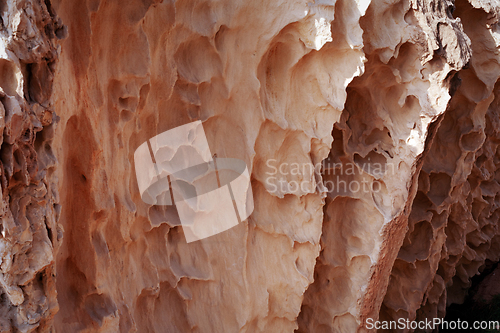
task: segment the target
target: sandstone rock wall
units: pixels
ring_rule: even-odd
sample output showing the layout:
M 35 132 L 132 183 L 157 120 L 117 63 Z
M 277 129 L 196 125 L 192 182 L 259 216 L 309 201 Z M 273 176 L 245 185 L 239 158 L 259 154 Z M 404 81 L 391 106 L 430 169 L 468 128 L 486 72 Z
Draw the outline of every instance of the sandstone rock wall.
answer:
M 409 230 L 392 269 L 391 280 L 381 311 L 381 317 L 418 319 L 444 317 L 447 305 L 451 303 L 462 303 L 470 284 L 470 278 L 479 273 L 486 261 L 497 262 L 500 258 L 499 201 L 499 131 L 498 79 L 500 72 L 496 19 L 483 8 L 473 3 L 459 2 L 455 13 L 463 22 L 464 30 L 471 39 L 472 57 L 468 68 L 460 71 L 461 84 L 454 95 L 426 154 L 418 180 L 418 188 L 409 218 Z
M 41 331 L 48 331 L 52 326 L 52 320 L 58 309 L 55 280 L 55 258 L 63 233 L 57 222 L 61 209 L 59 203 L 57 178 L 54 173 L 56 161 L 51 145 L 55 132 L 56 115 L 51 100 L 52 84 L 58 52 L 55 41 L 65 35 L 64 28 L 49 4 L 42 2 L 9 1 L 1 3 L 0 64 L 0 176 L 1 181 L 0 204 L 0 332 L 30 332 L 37 328 Z
M 1 308 L 0 331 L 123 332 L 363 332 L 365 319 L 432 318 L 445 315 L 446 305 L 463 299 L 472 277 L 489 261 L 500 260 L 498 145 L 499 111 L 497 79 L 500 75 L 498 12 L 500 5 L 495 2 L 457 0 L 393 1 L 240 1 L 228 0 L 144 1 L 55 0 L 51 2 L 11 1 L 3 5 L 1 100 L 5 112 L 1 150 L 2 171 Z M 135 176 L 133 154 L 139 145 L 161 132 L 201 119 L 212 153 L 245 161 L 251 174 L 255 210 L 249 219 L 228 231 L 187 245 L 175 207 L 148 206 L 141 200 Z

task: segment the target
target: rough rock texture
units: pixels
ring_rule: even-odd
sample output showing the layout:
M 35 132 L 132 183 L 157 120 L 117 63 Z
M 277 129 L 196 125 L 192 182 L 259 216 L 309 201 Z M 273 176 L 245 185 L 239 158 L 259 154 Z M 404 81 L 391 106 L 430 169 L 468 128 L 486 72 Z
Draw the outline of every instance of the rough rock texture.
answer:
M 475 4 L 459 2 L 455 14 L 462 20 L 465 31 L 471 40 L 472 57 L 468 68 L 459 72 L 462 82 L 452 99 L 433 140 L 429 144 L 418 179 L 418 188 L 408 221 L 409 230 L 392 269 L 391 278 L 381 311 L 381 317 L 418 319 L 443 317 L 449 303 L 462 303 L 470 284 L 470 278 L 479 273 L 487 260 L 495 262 L 500 259 L 500 232 L 499 225 L 500 171 L 498 167 L 500 155 L 500 118 L 498 80 L 500 68 L 498 47 L 500 43 L 496 30 L 496 20 L 482 8 L 474 8 Z
M 0 255 L 0 332 L 29 332 L 36 328 L 46 331 L 51 327 L 53 318 L 58 309 L 56 297 L 55 270 L 55 254 L 61 241 L 62 231 L 57 224 L 60 209 L 54 170 L 56 160 L 51 148 L 56 117 L 50 100 L 55 61 L 57 57 L 56 39 L 64 35 L 64 28 L 48 4 L 38 1 L 10 1 L 1 5 L 0 62 L 0 168 L 1 189 L 0 214 L 1 218 Z
M 16 0 L 2 4 L 1 93 L 3 141 L 1 146 L 2 204 L 0 331 L 120 332 L 363 332 L 366 319 L 424 319 L 444 316 L 447 304 L 462 301 L 473 277 L 489 262 L 500 261 L 500 170 L 500 102 L 499 98 L 500 56 L 499 2 L 456 0 L 354 1 L 350 0 L 284 1 L 187 0 L 183 1 Z M 245 161 L 251 174 L 255 210 L 248 220 L 216 236 L 187 244 L 175 208 L 148 205 L 142 202 L 136 180 L 133 157 L 136 148 L 148 139 L 167 130 L 201 119 L 212 153 Z

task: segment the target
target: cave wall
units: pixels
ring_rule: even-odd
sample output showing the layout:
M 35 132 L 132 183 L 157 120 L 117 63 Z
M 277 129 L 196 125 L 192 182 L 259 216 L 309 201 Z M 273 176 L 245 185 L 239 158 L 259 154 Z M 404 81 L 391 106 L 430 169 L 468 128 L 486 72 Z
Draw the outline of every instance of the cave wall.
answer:
M 482 271 L 487 261 L 496 262 L 500 260 L 499 199 L 499 142 L 498 124 L 499 120 L 498 83 L 500 72 L 498 46 L 500 46 L 495 24 L 491 24 L 492 15 L 473 3 L 457 2 L 456 15 L 462 19 L 464 30 L 471 39 L 472 56 L 468 67 L 460 72 L 461 84 L 454 95 L 423 161 L 423 166 L 418 178 L 418 188 L 408 221 L 409 228 L 391 273 L 391 281 L 381 309 L 381 317 L 390 320 L 405 318 L 412 320 L 420 320 L 445 316 L 447 306 L 453 303 L 462 304 L 471 284 L 471 278 Z
M 52 101 L 52 83 L 58 52 L 57 40 L 64 37 L 66 32 L 49 3 L 39 2 L 10 1 L 1 3 L 0 66 L 0 215 L 0 332 L 30 332 L 34 330 L 49 331 L 55 314 L 58 310 L 55 276 L 55 259 L 63 234 L 61 226 L 57 223 L 61 209 L 59 202 L 57 178 L 55 174 L 56 161 L 51 144 L 54 137 L 57 118 Z
M 498 110 L 499 44 L 496 3 L 477 1 L 273 1 L 98 1 L 9 1 L 2 10 L 4 51 L 0 100 L 5 110 L 1 155 L 3 215 L 2 241 L 0 332 L 18 331 L 95 332 L 364 332 L 365 319 L 432 318 L 445 315 L 446 304 L 462 301 L 471 279 L 487 261 L 498 261 L 500 253 L 498 222 Z M 255 208 L 250 218 L 224 233 L 187 244 L 174 206 L 150 206 L 141 201 L 134 164 L 134 151 L 148 139 L 167 130 L 201 119 L 212 153 L 245 161 L 250 172 Z M 292 165 L 306 166 L 293 173 Z

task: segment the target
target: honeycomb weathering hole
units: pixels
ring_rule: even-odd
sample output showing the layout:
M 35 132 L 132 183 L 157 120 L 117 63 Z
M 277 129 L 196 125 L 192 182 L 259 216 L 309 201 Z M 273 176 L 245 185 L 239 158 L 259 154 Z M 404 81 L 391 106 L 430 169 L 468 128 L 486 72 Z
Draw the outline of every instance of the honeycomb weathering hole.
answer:
M 17 69 L 16 65 L 11 61 L 4 59 L 0 59 L 0 86 L 8 96 L 15 96 L 17 93 L 18 81 L 16 73 Z

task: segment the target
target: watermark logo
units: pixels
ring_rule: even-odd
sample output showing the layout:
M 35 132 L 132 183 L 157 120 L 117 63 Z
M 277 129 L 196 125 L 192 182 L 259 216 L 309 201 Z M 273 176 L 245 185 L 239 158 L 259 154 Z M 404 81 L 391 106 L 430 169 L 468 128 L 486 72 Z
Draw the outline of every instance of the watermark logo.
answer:
M 142 200 L 147 204 L 156 205 L 176 205 L 185 236 L 188 243 L 209 237 L 229 229 L 246 220 L 253 210 L 253 198 L 249 173 L 245 162 L 239 159 L 227 158 L 219 158 L 211 153 L 201 121 L 196 121 L 162 133 L 148 140 L 138 147 L 134 154 L 134 158 L 137 181 Z
M 365 323 L 365 327 L 369 330 L 393 330 L 416 331 L 414 330 L 423 331 L 461 330 L 468 331 L 498 331 L 500 328 L 500 321 L 475 321 L 471 324 L 467 321 L 461 320 L 459 319 L 450 321 L 440 318 L 435 318 L 431 319 L 427 318 L 424 320 L 418 321 L 401 318 L 397 320 L 383 321 L 374 320 L 373 318 L 368 318 Z
M 363 163 L 347 162 L 343 163 L 337 162 L 337 163 L 326 160 L 316 164 L 308 163 L 296 163 L 280 162 L 275 159 L 269 159 L 266 161 L 265 182 L 266 187 L 270 193 L 283 193 L 301 195 L 309 193 L 313 193 L 318 190 L 333 194 L 360 193 L 376 193 L 382 191 L 383 185 L 379 179 L 388 175 L 395 175 L 396 171 L 394 164 L 388 163 L 373 162 L 368 158 Z

